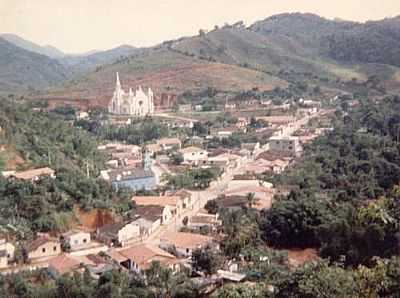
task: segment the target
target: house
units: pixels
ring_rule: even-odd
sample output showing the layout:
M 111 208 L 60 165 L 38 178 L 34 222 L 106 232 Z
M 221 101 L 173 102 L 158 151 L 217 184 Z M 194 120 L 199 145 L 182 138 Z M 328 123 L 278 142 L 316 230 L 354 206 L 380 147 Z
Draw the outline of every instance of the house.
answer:
M 75 258 L 67 255 L 66 254 L 62 254 L 62 255 L 57 256 L 49 260 L 48 266 L 48 270 L 53 277 L 55 277 L 63 275 L 67 273 L 70 273 L 77 270 L 83 271 L 83 269 L 81 265 L 81 262 Z
M 10 261 L 14 260 L 15 248 L 15 246 L 11 243 L 6 241 L 6 239 L 0 239 L 0 251 L 6 251 L 6 255 L 9 262 Z
M 206 161 L 208 156 L 208 152 L 206 150 L 196 147 L 192 146 L 190 147 L 184 148 L 178 151 L 182 154 L 184 162 L 185 163 L 195 165 L 197 165 Z
M 235 125 L 237 128 L 243 128 L 247 127 L 250 123 L 248 119 L 249 118 L 243 117 L 239 117 L 238 116 L 237 121 Z
M 177 149 L 177 150 L 181 149 L 182 143 L 179 138 L 164 138 L 157 141 L 157 144 L 160 145 L 163 150 L 168 150 Z
M 242 143 L 241 145 L 241 149 L 243 149 L 247 150 L 251 152 L 251 154 L 253 154 L 258 150 L 260 149 L 260 143 L 258 142 L 254 142 L 256 143 Z
M 247 132 L 246 127 L 239 128 L 236 126 L 231 126 L 229 127 L 228 127 L 212 129 L 211 130 L 210 134 L 214 137 L 221 139 L 227 138 L 231 136 L 235 133 L 244 132 L 245 134 L 246 130 Z
M 39 236 L 39 237 L 29 242 L 24 246 L 24 250 L 26 251 L 28 259 L 31 260 L 42 258 L 46 258 L 58 255 L 61 253 L 61 247 L 60 242 L 56 239 L 51 238 L 46 236 Z
M 214 239 L 211 237 L 199 234 L 182 232 L 168 232 L 161 235 L 161 245 L 167 247 L 175 247 L 179 255 L 186 257 L 191 257 L 193 250 L 204 248 L 214 243 Z
M 69 244 L 71 251 L 79 250 L 85 248 L 91 242 L 91 238 L 90 233 L 84 231 L 78 230 L 72 230 L 62 234 L 62 238 L 65 242 Z
M 163 151 L 163 149 L 161 145 L 159 144 L 149 144 L 145 146 L 146 150 L 149 154 L 153 156 L 154 155 Z
M 110 246 L 125 246 L 131 242 L 140 239 L 140 227 L 136 224 L 132 222 L 119 222 L 117 223 L 109 224 L 101 227 L 97 229 L 96 234 L 96 238 Z
M 153 224 L 153 229 L 155 229 L 159 227 L 159 226 L 167 223 L 170 222 L 173 216 L 171 209 L 168 205 L 164 206 L 156 205 L 148 205 L 144 206 L 138 205 L 140 206 L 136 206 L 135 213 L 138 216 L 152 222 Z
M 294 136 L 274 136 L 269 139 L 269 149 L 270 151 L 288 155 L 293 156 L 298 156 L 300 153 L 302 149 L 299 140 L 299 138 Z
M 144 206 L 155 205 L 162 206 L 164 207 L 169 206 L 170 209 L 173 216 L 180 216 L 180 215 L 183 211 L 184 207 L 184 203 L 180 196 L 135 196 L 131 199 L 138 205 Z
M 296 121 L 296 118 L 292 116 L 263 116 L 261 117 L 256 117 L 257 122 L 259 120 L 260 120 L 265 122 L 272 126 L 277 126 L 286 125 L 292 123 Z
M 140 240 L 142 240 L 148 238 L 152 233 L 156 231 L 156 230 L 160 225 L 160 220 L 152 221 L 145 218 L 142 218 L 140 217 L 138 218 L 132 222 L 132 224 L 139 226 L 140 232 Z
M 229 153 L 223 153 L 216 156 L 210 157 L 208 157 L 207 164 L 211 166 L 217 166 L 226 169 L 233 169 L 241 165 L 241 157 L 237 155 Z
M 143 271 L 147 269 L 151 266 L 152 262 L 159 262 L 161 265 L 171 269 L 174 271 L 179 271 L 179 261 L 176 257 L 156 246 L 148 244 L 140 244 L 124 250 L 119 251 L 119 254 L 128 259 L 127 261 L 122 263 L 130 270 L 139 273 L 143 273 Z
M 156 186 L 156 178 L 153 172 L 150 168 L 130 168 L 116 169 L 101 171 L 101 178 L 107 181 L 110 181 L 114 189 L 126 188 L 130 189 L 134 191 L 139 190 L 153 190 Z
M 7 268 L 8 266 L 8 262 L 7 251 L 5 250 L 0 250 L 0 269 Z
M 191 192 L 184 189 L 181 189 L 174 192 L 175 197 L 176 196 L 180 196 L 183 201 L 184 208 L 194 209 L 193 208 L 193 206 L 195 202 L 194 197 L 193 199 L 192 194 Z
M 208 228 L 214 229 L 222 224 L 222 222 L 219 218 L 218 214 L 199 213 L 196 215 L 194 215 L 189 218 L 188 226 L 191 228 L 195 229 L 199 229 L 205 226 L 210 227 Z
M 178 111 L 181 112 L 191 112 L 192 110 L 192 105 L 190 104 L 180 104 L 178 107 Z
M 23 171 L 14 173 L 9 176 L 19 179 L 23 179 L 22 180 L 34 182 L 38 180 L 42 177 L 49 177 L 54 179 L 56 177 L 55 175 L 55 171 L 47 167 L 43 167 L 45 168 L 40 168 L 36 169 Z

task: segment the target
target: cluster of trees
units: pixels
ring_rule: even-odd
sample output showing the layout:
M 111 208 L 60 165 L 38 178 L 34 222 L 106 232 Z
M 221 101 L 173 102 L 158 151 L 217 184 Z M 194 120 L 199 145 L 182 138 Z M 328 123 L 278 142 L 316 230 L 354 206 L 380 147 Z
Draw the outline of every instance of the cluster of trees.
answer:
M 75 273 L 72 275 L 65 275 L 58 277 L 55 281 L 51 280 L 45 271 L 39 271 L 31 273 L 26 273 L 14 274 L 0 277 L 0 297 L 11 297 L 26 298 L 35 297 L 74 298 L 78 297 L 85 298 L 95 297 L 134 298 L 150 298 L 157 297 L 180 298 L 184 298 L 198 297 L 197 291 L 184 272 L 180 273 L 175 273 L 171 270 L 163 267 L 155 261 L 146 271 L 146 279 L 136 275 L 128 275 L 127 273 L 115 270 L 108 271 L 101 275 L 98 280 L 94 279 L 86 269 L 83 274 Z
M 17 103 L 10 100 L 0 99 L 0 125 L 3 131 L 2 138 L 2 142 L 16 148 L 15 149 L 27 162 L 37 166 L 49 165 L 54 168 L 63 167 L 71 167 L 80 168 L 89 163 L 92 171 L 97 172 L 104 162 L 104 157 L 97 150 L 97 140 L 85 131 L 74 128 L 65 121 L 63 117 L 56 113 L 37 112 L 32 110 L 31 105 Z
M 124 190 L 116 192 L 106 183 L 96 178 L 100 169 L 104 167 L 105 158 L 97 150 L 98 140 L 85 131 L 69 125 L 59 113 L 71 114 L 69 109 L 63 109 L 57 113 L 37 112 L 32 110 L 29 104 L 13 102 L 5 99 L 0 101 L 0 124 L 4 138 L 4 143 L 9 147 L 14 148 L 25 160 L 24 167 L 34 167 L 48 166 L 56 171 L 56 179 L 45 177 L 33 183 L 28 181 L 0 178 L 0 224 L 5 225 L 11 224 L 19 233 L 21 237 L 26 238 L 34 232 L 45 232 L 64 229 L 74 220 L 72 210 L 75 204 L 84 209 L 97 208 L 103 208 L 113 210 L 119 213 L 124 213 L 133 207 L 129 199 L 129 194 Z
M 271 245 L 285 247 L 319 247 L 322 257 L 329 257 L 332 261 L 339 260 L 344 256 L 346 265 L 369 264 L 375 256 L 388 257 L 399 253 L 398 239 L 400 235 L 399 200 L 399 192 L 396 186 L 400 181 L 400 137 L 400 118 L 396 112 L 400 107 L 400 97 L 388 97 L 379 103 L 363 102 L 360 107 L 337 119 L 334 131 L 316 141 L 306 152 L 302 162 L 290 172 L 279 177 L 275 183 L 298 185 L 300 189 L 292 192 L 287 198 L 278 199 L 269 210 L 263 212 L 260 226 L 265 240 Z
M 125 142 L 129 144 L 141 145 L 150 141 L 168 136 L 170 132 L 168 127 L 151 118 L 148 117 L 142 120 L 138 120 L 128 125 L 121 126 L 109 125 L 103 125 L 98 121 L 81 120 L 76 122 L 75 126 L 81 127 L 102 139 L 114 140 L 116 141 Z
M 167 187 L 174 189 L 180 189 L 184 188 L 193 189 L 204 189 L 208 187 L 213 180 L 217 179 L 220 174 L 220 170 L 217 168 L 209 168 L 205 169 L 201 168 L 194 168 L 192 169 L 187 169 L 182 173 L 175 175 L 168 175 L 164 177 L 164 180 L 167 181 Z

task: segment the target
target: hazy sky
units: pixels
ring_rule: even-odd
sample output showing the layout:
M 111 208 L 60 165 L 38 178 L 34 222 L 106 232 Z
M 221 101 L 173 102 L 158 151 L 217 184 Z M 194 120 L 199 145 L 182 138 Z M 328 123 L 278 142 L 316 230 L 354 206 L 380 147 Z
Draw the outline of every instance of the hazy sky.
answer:
M 248 24 L 277 13 L 288 12 L 312 12 L 328 18 L 338 17 L 344 19 L 362 21 L 373 19 L 379 19 L 400 15 L 400 0 L 139 0 L 0 0 L 0 33 L 14 33 L 40 44 L 51 44 L 69 53 L 75 53 L 98 49 L 107 49 L 123 44 L 129 44 L 137 46 L 150 46 L 165 40 L 183 36 L 196 34 L 199 28 L 210 29 L 216 24 L 232 23 L 242 19 Z

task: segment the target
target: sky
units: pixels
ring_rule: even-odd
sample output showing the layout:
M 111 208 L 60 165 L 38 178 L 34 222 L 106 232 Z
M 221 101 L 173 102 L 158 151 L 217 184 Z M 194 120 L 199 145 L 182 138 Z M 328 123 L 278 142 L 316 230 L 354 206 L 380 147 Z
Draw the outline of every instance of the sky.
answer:
M 256 21 L 278 13 L 289 12 L 311 12 L 330 19 L 337 18 L 358 21 L 375 20 L 400 15 L 400 0 L 140 0 L 0 0 L 0 32 L 16 34 L 41 45 L 52 45 L 67 53 L 81 53 L 93 50 L 100 50 L 109 49 L 124 44 L 129 44 L 135 46 L 151 46 L 166 40 L 197 34 L 199 29 L 211 29 L 216 25 L 230 24 L 242 20 L 248 25 Z

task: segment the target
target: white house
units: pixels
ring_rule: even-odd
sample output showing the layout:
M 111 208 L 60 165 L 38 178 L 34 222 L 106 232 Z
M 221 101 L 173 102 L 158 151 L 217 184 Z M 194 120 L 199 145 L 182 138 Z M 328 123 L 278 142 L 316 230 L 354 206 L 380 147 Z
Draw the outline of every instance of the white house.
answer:
M 91 242 L 91 238 L 90 233 L 78 230 L 72 230 L 63 234 L 62 237 L 70 246 L 71 251 L 78 250 L 84 248 Z
M 184 163 L 196 165 L 203 163 L 207 160 L 208 156 L 208 152 L 206 150 L 196 147 L 192 146 L 190 147 L 184 148 L 179 151 L 182 155 L 183 157 Z

